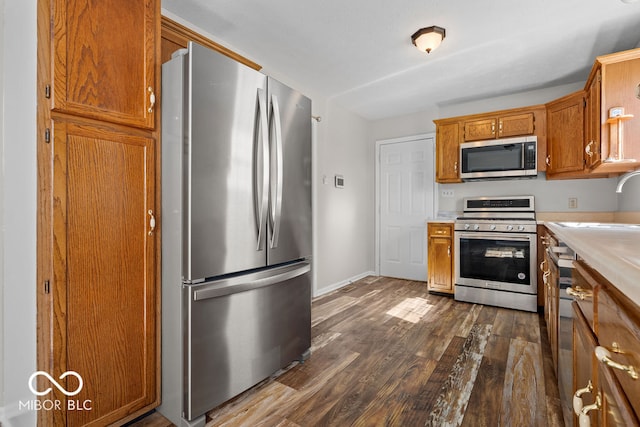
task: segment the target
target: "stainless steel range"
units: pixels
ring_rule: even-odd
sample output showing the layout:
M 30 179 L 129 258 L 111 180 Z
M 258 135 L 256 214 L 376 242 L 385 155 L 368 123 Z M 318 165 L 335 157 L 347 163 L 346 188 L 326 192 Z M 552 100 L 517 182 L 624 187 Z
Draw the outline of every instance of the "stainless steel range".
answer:
M 513 197 L 473 197 L 464 199 L 464 213 L 455 221 L 455 296 L 456 300 L 537 312 L 537 272 L 536 268 L 537 244 L 534 196 L 515 196 Z

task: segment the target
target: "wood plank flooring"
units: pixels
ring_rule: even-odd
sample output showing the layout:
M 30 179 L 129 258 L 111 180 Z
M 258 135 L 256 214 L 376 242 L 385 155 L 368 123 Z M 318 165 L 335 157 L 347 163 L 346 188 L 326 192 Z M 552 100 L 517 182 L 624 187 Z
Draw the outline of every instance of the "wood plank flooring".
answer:
M 426 293 L 426 283 L 379 277 L 368 277 L 314 300 L 312 307 L 312 356 L 303 364 L 295 364 L 208 414 L 206 426 L 277 426 L 281 427 L 336 426 L 563 426 L 562 416 L 543 318 L 537 314 L 457 302 L 451 298 Z M 163 427 L 162 417 L 155 415 L 133 425 Z

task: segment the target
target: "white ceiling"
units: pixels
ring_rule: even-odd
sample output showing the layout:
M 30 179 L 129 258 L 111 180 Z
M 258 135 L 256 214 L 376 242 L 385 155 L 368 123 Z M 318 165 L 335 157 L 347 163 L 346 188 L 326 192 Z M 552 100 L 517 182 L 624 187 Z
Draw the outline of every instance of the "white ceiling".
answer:
M 324 0 L 320 1 L 300 0 L 251 1 L 247 0 L 162 0 L 162 7 L 207 32 L 218 42 L 243 54 L 259 64 L 276 69 L 304 87 L 333 100 L 364 117 L 373 120 L 421 111 L 434 107 L 571 83 L 585 81 L 596 56 L 636 47 L 640 41 L 640 1 L 626 4 L 619 0 L 541 0 L 531 1 L 503 0 Z M 440 47 L 429 55 L 420 52 L 411 44 L 410 35 L 418 29 L 433 25 L 446 27 L 446 37 Z

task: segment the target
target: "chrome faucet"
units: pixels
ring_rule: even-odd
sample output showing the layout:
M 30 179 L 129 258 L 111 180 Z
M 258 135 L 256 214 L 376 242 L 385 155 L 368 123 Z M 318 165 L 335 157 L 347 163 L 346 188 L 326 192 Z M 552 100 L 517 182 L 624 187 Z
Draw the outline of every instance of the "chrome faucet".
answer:
M 630 178 L 637 175 L 640 175 L 640 169 L 639 169 L 627 173 L 622 176 L 618 182 L 617 188 L 616 189 L 616 193 L 620 193 L 622 192 L 622 188 L 626 181 Z

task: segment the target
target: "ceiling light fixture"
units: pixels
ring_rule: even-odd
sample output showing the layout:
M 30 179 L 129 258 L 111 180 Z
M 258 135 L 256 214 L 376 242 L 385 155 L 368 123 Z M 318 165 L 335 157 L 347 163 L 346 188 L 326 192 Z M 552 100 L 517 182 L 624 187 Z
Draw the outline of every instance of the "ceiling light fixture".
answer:
M 445 29 L 437 26 L 431 26 L 417 30 L 411 37 L 412 43 L 421 51 L 428 53 L 437 48 L 445 37 Z

